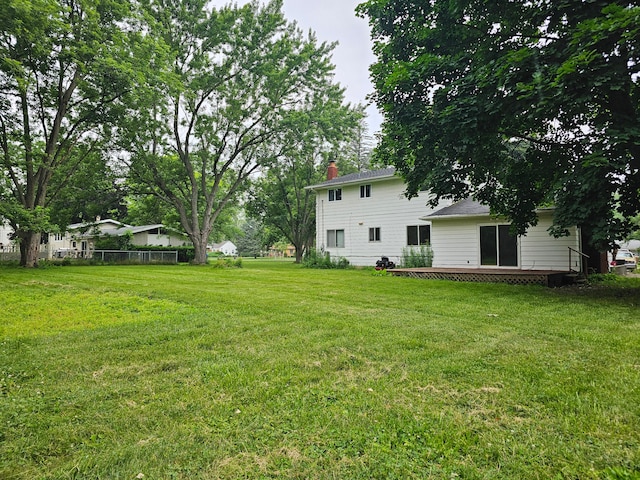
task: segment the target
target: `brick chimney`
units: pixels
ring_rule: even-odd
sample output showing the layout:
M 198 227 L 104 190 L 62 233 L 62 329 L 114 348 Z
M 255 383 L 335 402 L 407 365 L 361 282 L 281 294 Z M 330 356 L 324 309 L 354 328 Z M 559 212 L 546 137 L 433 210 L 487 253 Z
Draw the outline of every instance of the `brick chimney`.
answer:
M 331 180 L 337 177 L 338 177 L 338 168 L 337 168 L 335 160 L 331 160 L 327 169 L 327 181 Z

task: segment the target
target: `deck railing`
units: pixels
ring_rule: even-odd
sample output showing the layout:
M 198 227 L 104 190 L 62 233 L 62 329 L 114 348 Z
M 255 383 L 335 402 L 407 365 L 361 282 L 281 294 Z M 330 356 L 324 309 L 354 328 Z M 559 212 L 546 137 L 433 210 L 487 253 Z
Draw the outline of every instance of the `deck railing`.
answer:
M 582 273 L 586 276 L 588 272 L 588 268 L 585 268 L 585 262 L 590 258 L 589 255 L 574 249 L 572 247 L 568 247 L 569 251 L 569 271 L 574 272 L 572 265 L 572 253 L 577 254 L 580 259 L 579 266 L 580 264 L 580 268 L 576 273 Z

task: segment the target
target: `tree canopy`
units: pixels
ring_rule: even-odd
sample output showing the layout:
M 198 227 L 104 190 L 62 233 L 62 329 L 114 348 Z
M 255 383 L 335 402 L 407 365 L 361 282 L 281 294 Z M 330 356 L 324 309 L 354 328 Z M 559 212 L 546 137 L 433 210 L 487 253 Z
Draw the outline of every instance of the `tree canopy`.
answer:
M 233 5 L 214 10 L 203 0 L 185 3 L 179 0 L 145 0 L 150 34 L 166 47 L 158 50 L 157 62 L 167 70 L 139 99 L 139 103 L 131 112 L 132 135 L 126 142 L 128 148 L 132 145 L 130 168 L 139 185 L 146 185 L 148 191 L 177 210 L 181 224 L 193 243 L 196 251 L 196 263 L 206 263 L 206 246 L 218 217 L 228 204 L 236 201 L 252 175 L 279 160 L 286 149 L 288 118 L 311 98 L 332 86 L 331 44 L 319 43 L 311 33 L 306 38 L 295 25 L 286 21 L 282 13 L 282 0 L 275 0 L 263 5 L 256 0 L 241 7 Z
M 315 222 L 316 194 L 304 187 L 319 183 L 326 174 L 327 159 L 337 156 L 351 144 L 361 131 L 363 115 L 363 109 L 359 107 L 352 108 L 344 104 L 343 90 L 335 85 L 301 102 L 297 111 L 289 112 L 283 125 L 284 141 L 286 148 L 283 152 L 281 160 L 265 169 L 264 175 L 254 182 L 248 197 L 247 211 L 252 217 L 260 220 L 263 225 L 274 229 L 296 248 L 296 262 L 300 262 L 313 243 L 315 236 Z M 352 152 L 347 152 L 352 160 L 356 160 Z
M 537 221 L 535 208 L 554 203 L 556 210 L 552 234 L 563 235 L 571 224 L 581 226 L 595 247 L 609 246 L 629 231 L 628 219 L 640 212 L 640 135 L 639 104 L 640 6 L 635 2 L 563 0 L 559 1 L 409 0 L 370 0 L 357 7 L 360 14 L 369 18 L 377 61 L 371 68 L 375 89 L 374 99 L 385 116 L 378 156 L 395 165 L 406 178 L 411 196 L 426 187 L 435 194 L 434 203 L 441 197 L 458 199 L 471 195 L 491 207 L 493 213 L 509 217 L 520 234 Z
M 113 124 L 121 113 L 122 99 L 131 89 L 137 49 L 142 42 L 142 36 L 136 31 L 129 1 L 119 0 L 98 3 L 84 0 L 4 0 L 0 5 L 0 169 L 0 214 L 8 219 L 20 243 L 22 266 L 36 265 L 41 233 L 49 226 L 50 205 L 60 195 L 69 191 L 69 180 L 82 166 L 99 165 L 96 172 L 103 171 L 106 145 Z

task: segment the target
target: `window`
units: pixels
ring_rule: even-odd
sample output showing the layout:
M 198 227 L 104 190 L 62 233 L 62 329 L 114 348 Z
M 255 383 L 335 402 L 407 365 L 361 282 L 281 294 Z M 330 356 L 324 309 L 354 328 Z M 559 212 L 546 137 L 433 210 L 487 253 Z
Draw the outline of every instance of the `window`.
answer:
M 374 228 L 369 228 L 369 242 L 380 242 L 381 240 L 381 231 L 380 227 L 376 227 Z
M 332 189 L 328 190 L 328 200 L 331 201 L 338 201 L 342 199 L 342 193 L 340 188 L 336 189 Z
M 57 234 L 54 234 L 54 241 L 62 241 L 64 237 L 63 234 L 59 233 L 55 233 Z
M 327 248 L 344 248 L 344 230 L 327 230 Z
M 510 225 L 495 225 L 491 226 L 480 226 L 480 264 L 486 266 L 508 266 L 513 267 L 518 266 L 517 249 L 517 237 L 511 234 L 510 229 Z
M 430 225 L 417 225 L 413 226 L 407 226 L 407 245 L 411 246 L 416 245 L 424 245 L 430 242 Z
M 371 197 L 371 185 L 361 185 L 360 188 L 360 198 L 366 198 Z

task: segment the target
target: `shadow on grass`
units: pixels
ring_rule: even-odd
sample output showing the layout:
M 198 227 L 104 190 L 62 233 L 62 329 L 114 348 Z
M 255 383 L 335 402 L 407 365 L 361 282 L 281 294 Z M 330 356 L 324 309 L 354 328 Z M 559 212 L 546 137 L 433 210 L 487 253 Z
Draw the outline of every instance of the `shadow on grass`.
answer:
M 566 286 L 553 290 L 560 296 L 564 295 L 574 297 L 586 297 L 597 300 L 611 300 L 620 299 L 631 300 L 636 306 L 640 306 L 640 274 L 631 274 L 627 276 L 622 276 L 611 274 L 598 274 L 596 275 L 591 275 L 587 283 Z

